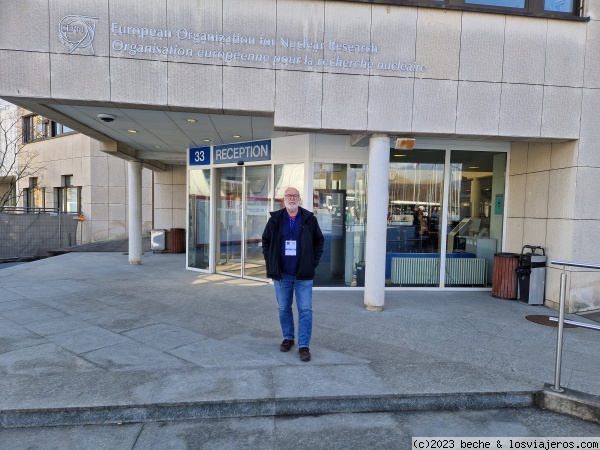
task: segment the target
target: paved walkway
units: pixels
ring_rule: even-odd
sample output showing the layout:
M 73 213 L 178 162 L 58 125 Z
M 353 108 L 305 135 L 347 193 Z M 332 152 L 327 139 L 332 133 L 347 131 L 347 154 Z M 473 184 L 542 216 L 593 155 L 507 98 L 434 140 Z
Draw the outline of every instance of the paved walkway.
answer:
M 279 353 L 280 333 L 272 285 L 185 270 L 185 254 L 144 254 L 142 266 L 131 266 L 123 253 L 70 253 L 0 270 L 0 423 L 6 426 L 81 423 L 106 423 L 187 418 L 333 413 L 338 412 L 518 407 L 531 405 L 532 394 L 553 381 L 556 329 L 525 320 L 529 314 L 556 314 L 551 309 L 492 298 L 489 292 L 439 292 L 423 291 L 387 292 L 384 312 L 376 313 L 364 310 L 361 291 L 315 291 L 314 298 L 313 361 L 301 364 L 296 352 Z M 595 395 L 600 391 L 600 333 L 578 328 L 565 330 L 562 385 Z

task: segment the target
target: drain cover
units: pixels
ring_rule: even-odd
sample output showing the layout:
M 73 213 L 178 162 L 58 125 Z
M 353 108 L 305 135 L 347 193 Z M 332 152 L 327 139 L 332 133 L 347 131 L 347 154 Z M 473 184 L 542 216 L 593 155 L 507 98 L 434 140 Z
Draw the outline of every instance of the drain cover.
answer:
M 558 327 L 558 322 L 552 321 L 550 319 L 551 316 L 545 315 L 529 315 L 524 318 L 530 321 L 537 324 L 553 327 Z M 563 328 L 576 328 L 578 326 L 565 323 Z

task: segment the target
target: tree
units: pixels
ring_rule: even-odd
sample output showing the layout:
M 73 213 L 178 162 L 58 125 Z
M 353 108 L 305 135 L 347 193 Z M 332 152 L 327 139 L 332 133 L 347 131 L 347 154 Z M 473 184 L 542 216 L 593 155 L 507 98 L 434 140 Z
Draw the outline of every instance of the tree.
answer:
M 0 104 L 0 210 L 7 206 L 12 206 L 17 204 L 23 192 L 17 192 L 16 186 L 19 181 L 37 175 L 41 172 L 42 168 L 37 159 L 38 155 L 38 151 L 32 151 L 23 144 L 23 136 L 19 112 L 16 106 L 8 104 Z

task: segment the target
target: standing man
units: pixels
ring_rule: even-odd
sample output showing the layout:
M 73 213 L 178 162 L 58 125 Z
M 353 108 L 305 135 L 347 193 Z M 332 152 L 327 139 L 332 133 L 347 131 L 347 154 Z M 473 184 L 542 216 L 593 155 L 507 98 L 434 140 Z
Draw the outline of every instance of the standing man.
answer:
M 312 290 L 315 271 L 323 252 L 324 238 L 317 221 L 312 212 L 300 207 L 300 195 L 297 189 L 290 187 L 284 192 L 284 202 L 285 208 L 272 212 L 262 236 L 262 250 L 266 263 L 267 277 L 272 278 L 274 283 L 283 337 L 283 341 L 280 346 L 280 351 L 287 352 L 294 346 L 294 321 L 292 307 L 293 295 L 295 292 L 298 314 L 298 334 L 299 356 L 301 361 L 308 362 L 311 358 L 309 347 L 312 331 Z

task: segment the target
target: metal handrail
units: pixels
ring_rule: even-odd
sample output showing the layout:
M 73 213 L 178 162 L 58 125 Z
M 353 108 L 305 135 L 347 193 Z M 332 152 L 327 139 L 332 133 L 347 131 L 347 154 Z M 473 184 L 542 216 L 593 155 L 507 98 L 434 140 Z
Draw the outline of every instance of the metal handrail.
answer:
M 563 271 L 561 274 L 559 308 L 559 318 L 550 318 L 551 321 L 558 321 L 558 329 L 557 342 L 554 386 L 550 388 L 557 392 L 563 392 L 564 390 L 560 387 L 560 383 L 562 356 L 563 334 L 565 319 L 564 320 L 565 310 L 566 286 L 566 273 L 564 269 L 566 266 L 595 269 L 600 269 L 600 264 L 594 264 L 561 260 L 552 260 L 550 264 L 563 265 Z M 590 329 L 600 330 L 600 327 L 567 320 L 568 323 Z

